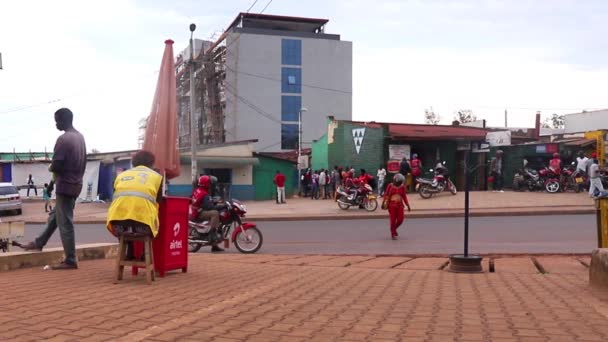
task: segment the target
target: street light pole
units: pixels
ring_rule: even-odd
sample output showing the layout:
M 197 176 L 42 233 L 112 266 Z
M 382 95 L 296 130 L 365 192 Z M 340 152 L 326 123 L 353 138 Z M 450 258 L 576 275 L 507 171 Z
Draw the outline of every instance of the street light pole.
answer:
M 302 191 L 301 184 L 302 184 L 301 177 L 301 171 L 300 162 L 302 151 L 302 112 L 307 112 L 307 108 L 302 107 L 299 111 L 298 116 L 298 159 L 297 163 L 298 173 L 298 195 L 301 195 Z
M 194 58 L 194 52 L 193 33 L 196 28 L 196 24 L 192 23 L 189 28 L 191 33 L 190 38 L 189 44 L 190 54 L 190 73 L 189 77 L 190 81 L 190 129 L 191 151 L 191 169 L 192 183 L 193 187 L 196 187 L 197 181 L 197 170 L 198 170 L 196 157 L 197 141 L 197 136 L 195 116 L 195 100 L 194 95 L 195 91 L 194 78 L 194 71 L 195 67 Z

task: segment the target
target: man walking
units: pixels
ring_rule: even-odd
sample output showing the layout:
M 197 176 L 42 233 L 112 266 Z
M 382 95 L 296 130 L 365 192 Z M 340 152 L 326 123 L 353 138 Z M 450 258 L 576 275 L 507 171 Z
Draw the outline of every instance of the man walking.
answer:
M 494 178 L 494 192 L 504 192 L 503 187 L 503 150 L 497 150 L 496 155 L 491 161 L 491 174 Z
M 73 212 L 76 200 L 82 189 L 82 181 L 86 166 L 86 145 L 83 135 L 73 127 L 73 114 L 68 108 L 61 108 L 55 112 L 56 129 L 65 132 L 56 141 L 52 162 L 49 170 L 54 173 L 56 192 L 56 200 L 55 211 L 50 216 L 46 228 L 38 238 L 22 247 L 28 250 L 42 250 L 58 226 L 65 256 L 64 261 L 52 267 L 53 270 L 77 269 L 75 238 L 73 219 Z
M 326 190 L 327 179 L 326 174 L 324 169 L 321 169 L 319 175 L 319 198 L 324 199 L 325 197 L 325 188 Z
M 597 159 L 593 159 L 593 163 L 589 168 L 589 177 L 590 181 L 589 194 L 590 198 L 595 196 L 596 188 L 599 194 L 600 193 L 604 191 L 603 185 L 601 181 L 599 170 L 598 160 Z
M 27 197 L 30 197 L 30 189 L 33 189 L 36 196 L 37 196 L 37 188 L 36 188 L 32 174 L 29 174 L 27 181 Z
M 286 177 L 278 170 L 277 170 L 273 181 L 276 186 L 277 194 L 276 203 L 279 204 L 284 204 L 286 203 L 285 198 L 285 185 Z
M 386 175 L 387 174 L 385 169 L 382 165 L 378 170 L 377 173 L 378 187 L 377 191 L 379 196 L 382 196 L 384 191 L 384 183 Z

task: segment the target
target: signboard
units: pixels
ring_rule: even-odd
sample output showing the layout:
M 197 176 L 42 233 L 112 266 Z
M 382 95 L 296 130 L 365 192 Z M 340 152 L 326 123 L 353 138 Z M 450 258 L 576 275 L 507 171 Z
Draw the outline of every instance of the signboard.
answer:
M 300 156 L 298 160 L 298 168 L 301 169 L 306 169 L 309 167 L 308 164 L 308 156 L 304 155 L 302 156 Z
M 460 151 L 465 151 L 470 149 L 471 148 L 471 144 L 469 143 L 458 143 L 457 146 L 457 150 Z
M 401 160 L 389 160 L 387 163 L 387 172 L 390 173 L 398 173 L 400 169 L 400 164 Z
M 547 153 L 546 149 L 546 145 L 537 145 L 536 148 L 536 153 Z
M 490 145 L 486 143 L 481 143 L 479 144 L 474 144 L 473 147 L 472 152 L 475 153 L 485 153 L 490 152 Z
M 511 145 L 511 131 L 500 131 L 496 132 L 488 132 L 486 135 L 486 140 L 489 144 L 492 147 L 496 146 L 500 146 Z
M 410 159 L 411 148 L 410 145 L 405 144 L 401 145 L 395 145 L 389 144 L 389 159 L 393 160 L 397 160 L 401 161 L 404 158 Z

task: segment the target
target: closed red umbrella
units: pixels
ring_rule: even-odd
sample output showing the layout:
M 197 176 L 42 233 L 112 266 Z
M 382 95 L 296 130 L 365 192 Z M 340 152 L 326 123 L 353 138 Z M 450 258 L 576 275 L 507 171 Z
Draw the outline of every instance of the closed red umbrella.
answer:
M 173 40 L 166 40 L 164 52 L 151 111 L 147 123 L 143 145 L 143 149 L 154 153 L 156 158 L 155 167 L 169 179 L 179 176 L 180 172 L 180 164 L 178 148 L 177 114 L 176 97 L 176 82 L 174 65 L 173 44 Z

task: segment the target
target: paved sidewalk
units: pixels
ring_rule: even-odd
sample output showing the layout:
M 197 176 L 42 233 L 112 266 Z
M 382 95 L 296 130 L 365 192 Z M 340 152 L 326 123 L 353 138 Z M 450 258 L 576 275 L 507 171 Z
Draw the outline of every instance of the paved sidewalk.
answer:
M 605 294 L 592 291 L 588 284 L 587 257 L 545 257 L 538 260 L 549 273 L 540 274 L 530 258 L 495 259 L 495 273 L 473 274 L 456 274 L 438 269 L 445 265 L 445 258 L 376 257 L 372 256 L 229 255 L 192 254 L 188 273 L 173 272 L 147 286 L 141 274 L 137 279 L 128 275 L 122 284 L 112 285 L 114 266 L 113 260 L 83 261 L 77 271 L 44 271 L 39 268 L 14 271 L 2 275 L 6 281 L 0 294 L 0 341 L 30 341 L 47 339 L 54 341 L 345 341 L 608 341 L 608 305 Z
M 564 193 L 553 194 L 545 193 L 511 192 L 500 193 L 486 192 L 471 192 L 470 199 L 472 215 L 483 216 L 518 215 L 533 215 L 558 213 L 564 214 L 594 213 L 594 203 L 586 194 Z M 352 208 L 348 210 L 340 210 L 335 202 L 331 200 L 312 200 L 308 198 L 292 198 L 284 205 L 278 205 L 273 201 L 249 201 L 245 203 L 248 210 L 247 219 L 260 221 L 277 220 L 338 219 L 374 218 L 385 217 L 388 213 L 379 208 L 373 212 L 369 212 L 356 208 Z M 408 213 L 408 217 L 447 217 L 462 216 L 464 207 L 464 193 L 458 193 L 455 197 L 446 192 L 430 199 L 422 199 L 416 194 L 409 194 L 412 212 Z M 91 203 L 80 203 L 76 205 L 75 220 L 80 223 L 101 223 L 105 221 L 109 204 Z M 2 220 L 23 220 L 29 223 L 46 223 L 46 215 L 43 202 L 38 200 L 25 200 L 23 210 L 23 215 L 17 216 L 3 216 Z

